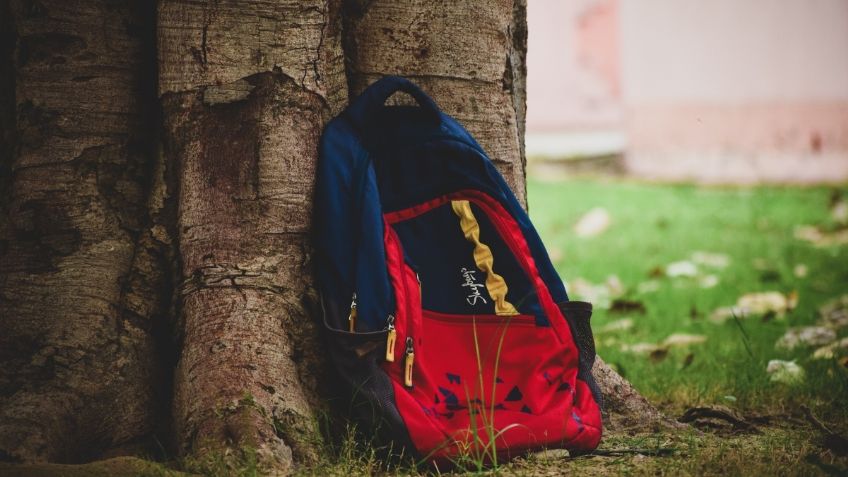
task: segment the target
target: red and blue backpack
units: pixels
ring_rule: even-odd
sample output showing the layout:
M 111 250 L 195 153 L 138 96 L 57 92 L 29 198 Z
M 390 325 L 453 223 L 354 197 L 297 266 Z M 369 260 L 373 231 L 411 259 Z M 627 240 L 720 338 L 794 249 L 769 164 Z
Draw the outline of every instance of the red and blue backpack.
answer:
M 440 111 L 434 101 L 407 79 L 386 76 L 370 86 L 326 126 L 320 144 L 313 225 L 316 273 L 331 360 L 347 392 L 352 418 L 425 460 L 445 461 L 474 448 L 496 449 L 497 455 L 509 457 L 531 450 L 558 447 L 587 452 L 597 447 L 602 434 L 601 395 L 590 373 L 596 355 L 589 323 L 591 304 L 571 300 L 528 216 L 481 147 L 457 121 Z M 398 90 L 413 96 L 418 106 L 386 106 L 385 101 Z

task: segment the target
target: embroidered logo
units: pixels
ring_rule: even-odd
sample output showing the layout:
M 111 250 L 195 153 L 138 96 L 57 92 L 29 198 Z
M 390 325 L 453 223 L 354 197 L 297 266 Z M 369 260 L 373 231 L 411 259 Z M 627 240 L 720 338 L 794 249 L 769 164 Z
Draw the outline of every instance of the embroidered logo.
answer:
M 469 288 L 466 300 L 467 303 L 472 306 L 476 305 L 480 302 L 486 304 L 487 302 L 479 290 L 486 285 L 477 282 L 475 275 L 476 271 L 467 269 L 464 266 L 461 271 L 464 282 L 461 286 Z

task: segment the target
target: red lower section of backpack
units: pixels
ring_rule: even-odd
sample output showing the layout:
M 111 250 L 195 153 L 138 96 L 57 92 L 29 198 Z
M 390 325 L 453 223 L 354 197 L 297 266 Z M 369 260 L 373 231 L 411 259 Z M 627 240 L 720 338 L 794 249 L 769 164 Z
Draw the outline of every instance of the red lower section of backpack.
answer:
M 533 260 L 517 224 L 498 202 L 477 191 L 461 191 L 406 210 L 387 214 L 385 236 L 387 260 L 397 302 L 397 344 L 393 351 L 394 362 L 384 361 L 383 368 L 392 379 L 396 403 L 414 444 L 421 455 L 438 462 L 454 459 L 464 453 L 474 456 L 490 457 L 493 449 L 501 456 L 517 455 L 526 450 L 560 447 L 581 450 L 593 450 L 601 440 L 601 414 L 587 385 L 577 378 L 578 352 L 567 323 L 538 274 Z M 551 326 L 538 326 L 533 315 L 468 315 L 438 313 L 422 308 L 416 274 L 404 263 L 402 245 L 391 225 L 457 199 L 469 200 L 485 211 L 535 284 L 535 291 Z M 412 376 L 406 376 L 409 362 Z

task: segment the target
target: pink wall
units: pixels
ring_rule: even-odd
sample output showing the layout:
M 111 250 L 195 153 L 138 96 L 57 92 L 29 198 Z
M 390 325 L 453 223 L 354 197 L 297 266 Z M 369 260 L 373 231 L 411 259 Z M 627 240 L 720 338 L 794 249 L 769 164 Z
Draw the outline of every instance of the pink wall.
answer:
M 528 107 L 527 126 L 529 131 L 548 132 L 605 127 L 611 124 L 620 124 L 622 119 L 620 96 L 619 46 L 616 8 L 618 0 L 531 0 L 528 4 Z
M 848 1 L 842 0 L 591 0 L 560 2 L 533 0 L 528 8 L 530 39 L 528 58 L 528 152 L 534 135 L 556 132 L 567 135 L 592 130 L 616 131 L 622 134 L 627 167 L 633 174 L 653 178 L 726 182 L 808 182 L 848 180 Z M 554 73 L 565 71 L 562 80 Z

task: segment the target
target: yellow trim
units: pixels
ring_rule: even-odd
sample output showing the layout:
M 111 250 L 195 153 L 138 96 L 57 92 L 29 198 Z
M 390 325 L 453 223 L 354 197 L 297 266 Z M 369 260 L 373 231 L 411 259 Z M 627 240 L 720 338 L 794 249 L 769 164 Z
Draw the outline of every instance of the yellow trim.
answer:
M 508 288 L 504 278 L 493 271 L 493 256 L 489 247 L 480 241 L 480 231 L 479 224 L 474 215 L 468 200 L 455 200 L 450 203 L 454 212 L 459 217 L 462 230 L 466 240 L 474 244 L 473 255 L 477 268 L 486 273 L 486 279 L 485 284 L 489 294 L 495 302 L 495 310 L 497 315 L 515 315 L 520 314 L 513 305 L 506 300 Z

